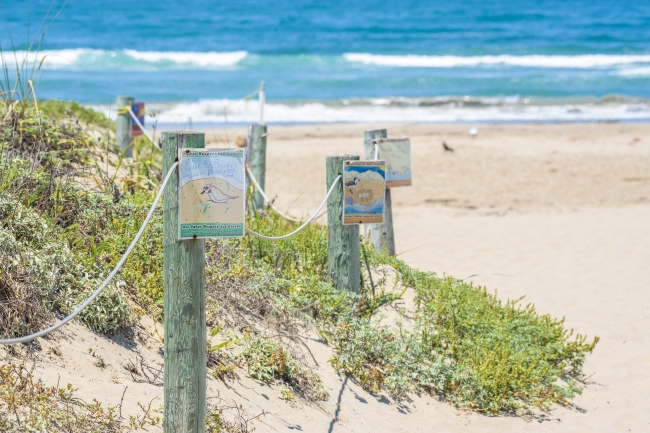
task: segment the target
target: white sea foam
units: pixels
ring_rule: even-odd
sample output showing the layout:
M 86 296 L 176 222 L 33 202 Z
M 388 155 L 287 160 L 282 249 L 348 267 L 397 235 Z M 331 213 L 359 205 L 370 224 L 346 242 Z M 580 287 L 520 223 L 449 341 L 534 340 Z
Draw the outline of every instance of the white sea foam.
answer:
M 45 50 L 37 52 L 33 51 L 28 52 L 24 51 L 8 52 L 4 53 L 3 61 L 9 65 L 24 64 L 30 66 L 35 63 L 38 64 L 42 63 L 55 67 L 71 65 L 78 61 L 80 57 L 85 56 L 98 57 L 106 52 L 101 50 L 78 48 L 80 49 Z
M 344 57 L 347 61 L 382 66 L 444 68 L 502 65 L 525 67 L 550 68 L 572 68 L 579 69 L 602 68 L 611 68 L 629 65 L 650 63 L 650 55 L 607 55 L 603 54 L 583 55 L 525 55 L 521 56 L 507 55 L 461 56 L 444 55 L 440 56 L 424 55 L 382 55 L 366 53 L 344 53 Z
M 486 98 L 474 106 L 461 104 L 458 98 L 448 98 L 454 102 L 429 105 L 420 104 L 413 100 L 411 105 L 386 104 L 386 99 L 376 100 L 355 101 L 348 105 L 319 102 L 289 103 L 272 102 L 265 105 L 265 122 L 275 123 L 394 122 L 474 122 L 569 121 L 650 120 L 650 102 L 645 100 L 629 100 L 611 97 L 591 102 L 540 103 L 533 104 L 517 98 Z M 186 124 L 190 118 L 193 123 L 237 123 L 241 124 L 258 122 L 259 116 L 258 101 L 234 101 L 222 99 L 171 104 L 149 105 L 148 112 L 158 112 L 157 119 L 160 124 Z
M 648 67 L 643 67 L 631 68 L 623 70 L 618 71 L 614 72 L 618 75 L 621 75 L 627 77 L 650 77 L 650 66 Z
M 235 65 L 247 56 L 247 51 L 223 52 L 160 52 L 152 51 L 142 52 L 128 49 L 123 52 L 135 59 L 150 62 L 169 61 L 180 64 L 192 64 L 203 67 L 207 67 L 214 66 L 218 67 L 231 66 Z
M 116 51 L 80 48 L 76 49 L 48 50 L 37 52 L 31 52 L 21 51 L 5 53 L 4 60 L 10 66 L 24 64 L 29 66 L 42 63 L 46 67 L 53 69 L 93 70 L 116 69 L 127 70 L 131 69 L 162 68 L 169 66 L 179 68 L 222 68 L 236 65 L 248 55 L 247 51 L 224 52 L 174 52 L 123 50 Z

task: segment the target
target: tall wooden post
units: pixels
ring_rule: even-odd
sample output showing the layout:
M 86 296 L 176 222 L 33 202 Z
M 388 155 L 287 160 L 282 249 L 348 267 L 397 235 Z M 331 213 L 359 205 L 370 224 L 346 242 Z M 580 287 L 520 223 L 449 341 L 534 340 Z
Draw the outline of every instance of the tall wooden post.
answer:
M 251 171 L 263 190 L 265 187 L 266 156 L 267 130 L 267 126 L 263 125 L 257 125 L 253 124 L 249 126 L 249 140 L 248 138 L 250 156 L 249 163 Z M 254 204 L 257 209 L 263 209 L 264 204 L 264 200 L 262 196 L 259 192 L 256 192 L 254 198 Z
M 200 239 L 178 241 L 178 174 L 173 174 L 164 192 L 163 213 L 164 285 L 164 433 L 204 433 L 206 412 L 206 336 L 204 258 L 204 241 Z M 177 159 L 179 148 L 204 148 L 204 133 L 179 131 L 181 132 L 162 132 L 163 174 L 165 174 Z
M 343 183 L 342 179 L 329 197 L 327 204 L 328 218 L 328 271 L 329 277 L 335 289 L 348 291 L 358 294 L 360 286 L 360 252 L 359 225 L 342 225 L 342 217 L 344 194 Z M 341 156 L 329 156 L 326 160 L 326 179 L 328 190 L 334 181 L 343 171 L 343 162 L 347 160 L 359 160 L 359 156 L 353 155 L 343 155 Z
M 129 146 L 132 140 L 131 133 L 131 117 L 128 112 L 120 114 L 118 110 L 118 114 L 116 122 L 116 146 L 124 153 L 126 157 L 133 157 L 133 146 Z M 122 96 L 117 96 L 117 109 L 119 110 L 126 106 L 130 106 L 134 101 L 134 97 Z
M 377 224 L 368 224 L 368 229 L 369 237 L 374 246 L 377 251 L 382 251 L 385 247 L 388 254 L 394 256 L 396 252 L 393 228 L 391 189 L 385 189 L 384 222 Z M 376 150 L 375 145 L 376 139 L 387 138 L 387 129 L 364 131 L 364 153 L 365 159 L 370 160 L 375 159 L 375 154 Z

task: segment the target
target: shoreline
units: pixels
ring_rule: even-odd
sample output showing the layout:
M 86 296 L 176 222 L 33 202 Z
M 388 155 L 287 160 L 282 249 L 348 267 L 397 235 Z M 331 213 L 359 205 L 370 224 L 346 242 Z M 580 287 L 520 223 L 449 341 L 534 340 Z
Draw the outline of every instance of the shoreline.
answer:
M 526 120 L 517 121 L 513 120 L 493 121 L 473 121 L 469 120 L 465 121 L 449 122 L 450 121 L 408 122 L 397 121 L 393 122 L 380 122 L 386 127 L 392 125 L 402 125 L 406 123 L 422 125 L 435 125 L 440 126 L 463 125 L 479 126 L 498 125 L 569 125 L 574 124 L 578 125 L 601 124 L 650 124 L 650 116 L 646 119 L 601 120 L 538 120 L 540 121 Z M 374 123 L 368 122 L 264 122 L 264 125 L 274 127 L 326 126 L 361 125 L 371 125 Z M 194 130 L 209 132 L 212 127 L 218 127 L 222 129 L 239 129 L 243 127 L 248 127 L 252 122 L 192 122 Z M 188 122 L 180 122 L 174 123 L 170 122 L 168 123 L 158 123 L 156 132 L 177 130 L 178 126 L 184 125 Z

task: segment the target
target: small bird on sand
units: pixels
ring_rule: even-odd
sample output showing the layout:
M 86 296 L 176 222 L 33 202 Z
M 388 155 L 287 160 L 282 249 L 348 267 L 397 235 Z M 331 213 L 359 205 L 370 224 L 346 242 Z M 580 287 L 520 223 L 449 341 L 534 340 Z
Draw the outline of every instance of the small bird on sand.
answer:
M 473 137 L 476 137 L 478 134 L 478 129 L 474 127 L 472 127 L 469 131 L 469 135 Z
M 450 147 L 446 144 L 447 143 L 443 141 L 442 145 L 445 151 L 448 152 L 454 152 L 454 149 Z
M 354 177 L 354 179 L 345 183 L 345 186 L 349 188 L 350 189 L 350 193 L 353 194 L 352 189 L 352 188 L 356 187 L 357 182 L 360 180 L 358 177 Z
M 211 185 L 212 184 L 208 184 L 204 186 L 203 190 L 200 194 L 207 193 L 210 201 L 217 203 L 227 203 L 229 200 L 238 198 L 238 196 L 230 196 L 226 194 L 218 188 Z

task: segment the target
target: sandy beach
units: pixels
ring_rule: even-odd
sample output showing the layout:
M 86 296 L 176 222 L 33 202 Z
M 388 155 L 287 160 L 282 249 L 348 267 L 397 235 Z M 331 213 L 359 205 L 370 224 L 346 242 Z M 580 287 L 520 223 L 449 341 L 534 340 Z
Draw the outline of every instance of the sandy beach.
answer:
M 318 205 L 325 192 L 325 156 L 340 154 L 362 154 L 362 131 L 386 126 L 390 137 L 410 136 L 413 150 L 413 187 L 393 189 L 396 246 L 401 258 L 419 268 L 470 280 L 506 298 L 524 297 L 523 303 L 533 302 L 539 312 L 566 318 L 566 325 L 579 333 L 602 338 L 594 353 L 587 358 L 585 370 L 590 377 L 583 395 L 575 399 L 576 409 L 556 408 L 545 422 L 527 423 L 518 418 L 469 415 L 443 417 L 419 408 L 413 423 L 423 431 L 650 431 L 650 402 L 647 389 L 650 384 L 650 289 L 650 124 L 593 123 L 585 124 L 549 124 L 477 125 L 480 134 L 473 139 L 467 132 L 471 125 L 394 124 L 382 125 L 322 125 L 268 128 L 267 192 L 281 209 L 305 217 Z M 341 413 L 351 425 L 376 416 L 352 411 L 357 401 L 353 393 L 343 394 Z M 206 131 L 206 140 L 224 144 L 225 133 Z M 455 152 L 443 151 L 444 140 Z M 376 425 L 377 431 L 398 431 Z
M 266 413 L 256 424 L 257 431 L 350 432 L 644 432 L 650 430 L 650 405 L 647 389 L 650 385 L 650 289 L 650 124 L 597 123 L 593 124 L 549 124 L 477 125 L 478 137 L 468 136 L 470 125 L 414 124 L 387 124 L 389 137 L 410 137 L 413 151 L 413 185 L 392 191 L 397 253 L 411 265 L 484 285 L 503 299 L 524 297 L 523 303 L 533 302 L 539 312 L 565 318 L 567 326 L 577 333 L 600 337 L 600 343 L 586 361 L 587 386 L 571 407 L 554 407 L 551 413 L 528 417 L 502 415 L 490 417 L 457 409 L 434 396 L 414 395 L 398 403 L 384 395 L 372 395 L 337 374 L 327 362 L 333 352 L 315 335 L 304 336 L 319 365 L 314 366 L 331 398 L 322 404 L 289 403 L 279 399 L 279 385 L 264 385 L 240 374 L 240 380 L 225 382 L 208 378 L 208 401 L 218 397 L 242 406 L 251 416 Z M 123 400 L 126 407 L 137 408 L 137 403 L 153 401 L 154 408 L 162 404 L 163 390 L 160 384 L 138 383 L 127 369 L 141 355 L 152 367 L 162 363 L 161 328 L 145 318 L 132 334 L 104 338 L 75 323 L 67 326 L 64 335 L 38 341 L 43 349 L 34 373 L 49 385 L 72 383 L 79 397 L 87 401 L 97 398 L 105 405 L 117 405 Z M 325 156 L 362 153 L 362 132 L 381 125 L 347 124 L 269 127 L 266 190 L 280 208 L 300 217 L 309 216 L 325 195 Z M 245 134 L 245 129 L 206 130 L 207 146 L 233 146 L 235 135 Z M 442 141 L 455 151 L 443 151 Z

